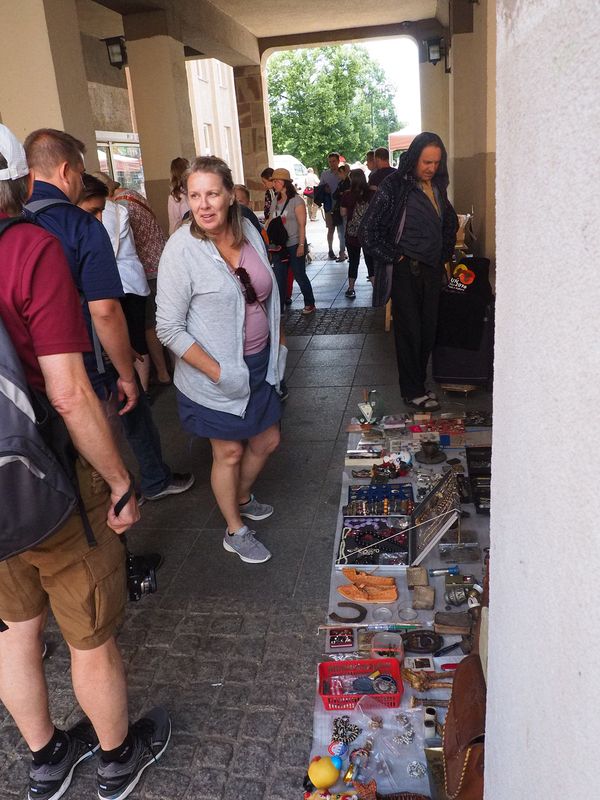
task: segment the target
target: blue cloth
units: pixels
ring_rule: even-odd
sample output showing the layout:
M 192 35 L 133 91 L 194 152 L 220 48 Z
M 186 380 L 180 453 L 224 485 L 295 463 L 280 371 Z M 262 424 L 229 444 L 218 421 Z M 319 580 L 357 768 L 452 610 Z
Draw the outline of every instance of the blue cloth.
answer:
M 288 267 L 292 269 L 293 276 L 301 291 L 304 299 L 305 306 L 311 306 L 315 304 L 315 300 L 311 283 L 306 273 L 306 259 L 305 255 L 299 258 L 296 254 L 298 245 L 294 245 L 273 253 L 273 269 L 278 286 L 281 309 L 283 311 L 285 298 L 287 297 L 287 281 Z
M 243 357 L 249 371 L 250 389 L 251 393 L 244 417 L 208 408 L 195 402 L 177 389 L 177 395 L 179 415 L 184 430 L 198 437 L 232 441 L 242 441 L 260 434 L 281 420 L 281 401 L 274 387 L 265 381 L 270 349 L 268 345 L 259 353 Z
M 124 294 L 110 238 L 103 226 L 94 216 L 73 204 L 61 204 L 43 211 L 34 219 L 38 224 L 58 238 L 61 243 L 69 264 L 74 281 L 84 301 L 82 305 L 84 316 L 90 337 L 92 339 L 91 318 L 88 305 L 89 301 L 119 298 Z M 68 200 L 67 196 L 58 188 L 44 181 L 36 180 L 30 202 L 38 200 Z M 83 357 L 87 372 L 93 387 L 101 395 L 106 379 L 97 372 L 95 353 L 84 353 Z M 25 212 L 26 216 L 33 219 L 32 215 Z
M 95 300 L 120 299 L 124 294 L 110 238 L 103 226 L 94 216 L 73 204 L 61 204 L 43 211 L 35 218 L 36 222 L 59 239 L 68 261 L 74 281 L 81 295 L 85 321 L 91 338 L 91 318 L 88 303 Z M 138 406 L 121 418 L 124 431 L 140 467 L 142 492 L 149 495 L 157 494 L 169 484 L 172 476 L 170 469 L 163 462 L 159 435 L 152 420 L 150 407 L 144 393 L 141 389 Z M 96 359 L 94 353 L 83 353 L 84 362 L 91 384 L 101 400 L 107 400 L 110 395 L 116 393 L 116 371 L 109 363 L 105 373 L 101 374 L 97 371 Z M 31 200 L 69 200 L 59 188 L 43 181 L 35 181 Z
M 443 219 L 436 211 L 428 196 L 420 189 L 416 189 L 408 194 L 406 209 L 406 219 L 400 242 L 404 254 L 408 257 L 436 268 L 440 266 L 442 262 L 443 240 L 442 236 L 443 228 Z M 436 198 L 439 208 L 443 210 L 443 200 L 434 186 Z
M 146 497 L 150 497 L 162 491 L 170 483 L 172 476 L 171 469 L 163 462 L 160 435 L 153 421 L 149 403 L 145 393 L 141 387 L 138 403 L 131 411 L 121 417 L 123 428 L 128 442 L 140 467 L 140 484 L 142 492 Z

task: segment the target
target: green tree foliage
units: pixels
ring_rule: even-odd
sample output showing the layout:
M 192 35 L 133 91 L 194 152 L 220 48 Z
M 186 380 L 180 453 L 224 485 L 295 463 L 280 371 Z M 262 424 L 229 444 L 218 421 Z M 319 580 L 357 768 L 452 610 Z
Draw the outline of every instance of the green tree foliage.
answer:
M 327 164 L 327 153 L 336 149 L 350 162 L 364 159 L 366 151 L 376 146 L 387 146 L 388 134 L 405 126 L 398 122 L 394 107 L 395 88 L 387 81 L 384 71 L 369 55 L 365 48 L 357 45 L 342 45 L 282 52 L 273 55 L 268 61 L 267 74 L 274 153 L 294 155 L 307 165 L 321 171 Z

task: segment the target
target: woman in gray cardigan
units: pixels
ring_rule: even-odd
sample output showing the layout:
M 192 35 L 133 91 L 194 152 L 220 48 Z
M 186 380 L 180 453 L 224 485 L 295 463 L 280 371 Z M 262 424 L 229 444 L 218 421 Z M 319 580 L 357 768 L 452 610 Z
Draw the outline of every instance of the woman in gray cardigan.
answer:
M 210 439 L 213 455 L 211 483 L 218 505 L 228 525 L 222 545 L 227 551 L 236 552 L 245 563 L 263 563 L 272 555 L 242 520 L 262 520 L 273 514 L 273 506 L 258 502 L 252 493 L 253 484 L 280 440 L 279 355 L 280 306 L 277 287 L 260 235 L 241 215 L 233 190 L 234 184 L 229 167 L 219 157 L 197 157 L 184 177 L 192 215 L 191 224 L 182 226 L 168 241 L 160 261 L 157 300 L 157 333 L 161 341 L 177 356 L 174 377 L 181 421 L 186 431 Z

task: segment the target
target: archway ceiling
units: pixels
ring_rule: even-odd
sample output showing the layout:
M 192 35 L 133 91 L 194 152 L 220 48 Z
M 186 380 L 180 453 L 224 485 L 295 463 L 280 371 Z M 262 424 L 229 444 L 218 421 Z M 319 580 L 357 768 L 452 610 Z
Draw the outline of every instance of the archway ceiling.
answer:
M 447 16 L 448 0 L 379 0 L 374 4 L 359 0 L 347 0 L 338 7 L 337 3 L 319 0 L 227 0 L 209 0 L 212 5 L 259 39 L 299 34 L 377 26 Z M 124 15 L 154 11 L 161 9 L 174 16 L 179 16 L 185 27 L 186 23 L 201 23 L 202 8 L 207 0 L 96 0 L 101 4 Z
M 258 38 L 274 37 L 288 35 L 392 24 L 407 21 L 413 21 L 435 17 L 438 4 L 435 0 L 380 0 L 372 5 L 364 0 L 347 0 L 339 6 L 336 2 L 329 3 L 318 0 L 275 0 L 211 0 L 212 4 L 246 28 Z

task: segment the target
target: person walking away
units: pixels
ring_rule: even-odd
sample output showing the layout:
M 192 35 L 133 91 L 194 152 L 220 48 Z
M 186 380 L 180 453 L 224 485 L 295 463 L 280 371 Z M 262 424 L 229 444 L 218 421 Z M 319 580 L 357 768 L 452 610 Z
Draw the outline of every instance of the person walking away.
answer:
M 169 235 L 171 235 L 180 227 L 189 211 L 189 206 L 182 183 L 182 176 L 189 167 L 189 161 L 182 157 L 178 157 L 172 160 L 170 167 L 171 176 L 170 179 L 170 192 L 167 205 L 168 205 Z
M 340 181 L 334 194 L 333 217 L 334 224 L 338 233 L 338 237 L 340 244 L 340 251 L 339 255 L 336 259 L 337 263 L 347 260 L 345 230 L 346 221 L 341 212 L 340 201 L 341 197 L 350 187 L 350 182 L 349 175 L 350 169 L 347 163 L 342 163 L 338 170 L 338 174 Z
M 329 168 L 322 171 L 318 186 L 323 188 L 323 207 L 327 231 L 328 255 L 328 260 L 335 260 L 336 256 L 333 250 L 333 240 L 336 227 L 333 216 L 334 200 L 334 194 L 340 181 L 339 171 L 340 155 L 336 152 L 331 152 L 328 156 L 328 160 Z M 340 255 L 343 251 L 341 241 L 340 243 Z
M 314 201 L 314 190 L 319 184 L 319 178 L 315 173 L 312 167 L 308 167 L 306 179 L 306 187 L 303 194 L 306 200 L 308 213 L 310 221 L 316 221 L 317 215 L 317 207 Z
M 195 483 L 192 473 L 173 473 L 162 457 L 162 447 L 146 396 L 139 392 L 126 322 L 120 302 L 123 290 L 113 250 L 108 235 L 99 221 L 76 205 L 82 191 L 84 144 L 65 132 L 52 129 L 40 129 L 27 136 L 25 147 L 29 166 L 34 174 L 34 191 L 25 209 L 27 218 L 36 222 L 59 239 L 71 270 L 71 276 L 80 294 L 84 316 L 95 352 L 84 354 L 84 362 L 89 378 L 115 430 L 119 430 L 118 417 L 140 468 L 142 494 L 146 499 L 155 500 L 187 491 Z
M 162 756 L 170 740 L 171 724 L 167 711 L 156 707 L 131 726 L 128 721 L 126 676 L 115 637 L 125 614 L 126 592 L 125 546 L 120 536 L 139 520 L 139 512 L 127 470 L 120 457 L 99 401 L 88 379 L 81 354 L 91 348 L 78 295 L 61 244 L 42 227 L 26 222 L 21 214 L 32 190 L 33 176 L 29 171 L 23 147 L 6 126 L 0 124 L 0 261 L 3 270 L 0 285 L 0 317 L 21 363 L 29 390 L 55 419 L 54 430 L 61 425 L 73 448 L 72 466 L 88 527 L 87 536 L 82 513 L 74 511 L 38 544 L 0 562 L 0 698 L 30 749 L 28 798 L 56 800 L 68 791 L 75 768 L 98 752 L 97 782 L 99 798 L 128 797 L 144 771 Z M 42 638 L 50 606 L 69 651 L 74 693 L 86 717 L 66 731 L 54 726 L 48 703 L 48 689 L 42 662 Z M 17 508 L 6 496 L 0 512 L 3 534 L 19 525 L 26 507 Z M 25 414 L 30 402 L 23 386 L 18 406 Z M 75 184 L 77 178 L 66 168 L 62 176 Z M 6 385 L 13 385 L 14 374 L 5 376 Z M 1 359 L 11 359 L 5 348 Z
M 149 353 L 155 372 L 155 382 L 160 386 L 167 386 L 171 384 L 171 380 L 164 350 L 156 335 L 155 326 L 156 300 L 156 289 L 158 266 L 166 240 L 158 221 L 146 198 L 135 190 L 123 187 L 106 173 L 98 172 L 93 175 L 105 183 L 109 190 L 109 198 L 125 206 L 129 214 L 129 220 L 137 254 L 144 268 L 150 292 L 146 305 L 145 336 Z
M 400 159 L 398 170 L 385 178 L 376 191 L 360 226 L 359 238 L 365 250 L 373 255 L 375 271 L 373 305 L 384 305 L 391 296 L 392 302 L 394 335 L 401 392 L 407 406 L 420 411 L 437 411 L 440 407 L 435 393 L 426 387 L 427 365 L 435 340 L 439 299 L 444 273 L 443 264 L 452 257 L 458 228 L 457 216 L 447 196 L 448 178 L 446 150 L 440 137 L 436 133 L 425 132 L 418 135 Z
M 300 314 L 307 316 L 315 312 L 316 306 L 311 283 L 306 273 L 306 207 L 303 200 L 297 193 L 288 170 L 280 167 L 274 171 L 272 178 L 277 200 L 271 210 L 270 226 L 279 217 L 287 233 L 286 243 L 281 249 L 273 252 L 273 268 L 278 284 L 280 298 L 286 298 L 286 288 L 287 270 L 289 266 L 304 298 L 305 306 Z
M 217 157 L 198 157 L 184 177 L 192 213 L 191 225 L 180 228 L 166 244 L 159 270 L 158 289 L 157 332 L 160 339 L 177 356 L 174 377 L 181 423 L 187 432 L 210 440 L 213 454 L 211 486 L 226 523 L 223 547 L 248 563 L 263 563 L 272 556 L 241 518 L 258 521 L 271 517 L 274 508 L 257 500 L 252 490 L 270 454 L 280 445 L 281 401 L 277 393 L 280 384 L 279 355 L 280 304 L 277 286 L 260 237 L 251 224 L 243 219 L 234 196 L 232 174 L 226 163 Z
M 390 165 L 389 158 L 389 150 L 383 146 L 374 150 L 374 164 L 375 168 L 369 176 L 368 183 L 372 191 L 376 191 L 386 177 L 396 171 L 395 168 Z
M 150 359 L 145 335 L 146 303 L 150 290 L 143 266 L 136 251 L 127 208 L 111 200 L 108 196 L 108 188 L 103 182 L 91 175 L 83 173 L 83 190 L 78 205 L 88 211 L 87 205 L 104 192 L 105 200 L 104 208 L 98 217 L 109 236 L 113 248 L 124 293 L 121 303 L 127 324 L 129 338 L 134 351 L 142 360 L 136 358 L 134 365 L 143 389 L 147 393 L 149 389 L 150 369 Z
M 346 222 L 346 245 L 348 252 L 348 287 L 344 295 L 349 299 L 356 299 L 355 285 L 358 273 L 361 253 L 361 245 L 358 235 L 360 225 L 373 195 L 368 186 L 363 169 L 351 169 L 349 176 L 350 188 L 341 195 L 340 202 L 341 213 Z M 367 267 L 369 277 L 373 276 L 373 265 L 371 256 L 364 253 L 365 262 Z

